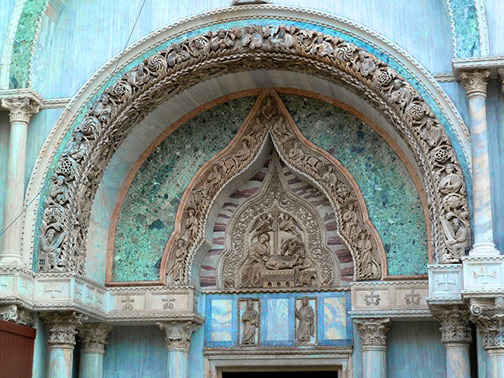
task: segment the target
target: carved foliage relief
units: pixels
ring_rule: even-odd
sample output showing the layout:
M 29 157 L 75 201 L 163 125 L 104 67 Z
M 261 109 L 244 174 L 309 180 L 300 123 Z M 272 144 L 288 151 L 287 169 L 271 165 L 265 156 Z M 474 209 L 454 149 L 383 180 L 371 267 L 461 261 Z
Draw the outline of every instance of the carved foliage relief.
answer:
M 228 151 L 224 151 L 202 168 L 189 193 L 187 201 L 179 210 L 182 227 L 171 235 L 167 248 L 169 258 L 168 275 L 172 282 L 187 282 L 194 253 L 202 242 L 206 216 L 211 203 L 221 188 L 256 157 L 260 145 L 265 143 L 266 135 L 270 136 L 282 160 L 293 169 L 319 185 L 328 198 L 335 211 L 339 225 L 339 233 L 349 247 L 355 263 L 354 278 L 358 280 L 379 279 L 382 275 L 382 266 L 383 247 L 376 231 L 369 221 L 362 196 L 356 187 L 350 184 L 348 172 L 333 159 L 313 146 L 300 134 L 275 92 L 261 94 L 258 99 L 249 122 L 245 124 Z M 252 200 L 253 206 L 244 205 L 236 216 L 236 223 L 232 222 L 229 247 L 222 264 L 222 285 L 226 287 L 270 287 L 307 286 L 326 287 L 335 285 L 334 264 L 327 249 L 321 245 L 323 222 L 317 222 L 316 212 L 302 201 L 289 194 L 288 186 L 282 184 L 278 161 L 273 160 L 272 168 L 259 197 Z
M 342 83 L 366 98 L 379 108 L 404 137 L 414 154 L 423 176 L 429 201 L 431 219 L 446 219 L 451 225 L 441 229 L 440 221 L 433 222 L 433 242 L 440 259 L 445 262 L 455 262 L 461 249 L 460 244 L 469 243 L 467 231 L 465 241 L 458 227 L 469 228 L 467 201 L 460 168 L 454 151 L 442 126 L 418 92 L 402 77 L 372 54 L 340 38 L 294 27 L 249 26 L 211 32 L 188 39 L 152 56 L 122 76 L 120 80 L 107 89 L 101 97 L 89 110 L 84 119 L 74 131 L 72 139 L 61 154 L 52 177 L 53 182 L 43 206 L 39 270 L 45 271 L 69 271 L 84 272 L 85 247 L 91 207 L 98 184 L 109 160 L 132 126 L 136 124 L 158 105 L 176 94 L 200 81 L 226 73 L 255 69 L 278 68 L 316 74 Z M 222 166 L 214 172 L 214 176 L 227 173 L 219 170 L 234 170 L 232 166 Z M 363 235 L 360 249 L 367 249 L 365 240 L 367 236 Z M 251 145 L 242 149 L 247 153 L 251 152 Z M 210 192 L 213 184 L 211 178 L 207 185 Z M 454 166 L 450 173 L 447 168 L 450 163 Z M 189 243 L 182 238 L 178 245 Z

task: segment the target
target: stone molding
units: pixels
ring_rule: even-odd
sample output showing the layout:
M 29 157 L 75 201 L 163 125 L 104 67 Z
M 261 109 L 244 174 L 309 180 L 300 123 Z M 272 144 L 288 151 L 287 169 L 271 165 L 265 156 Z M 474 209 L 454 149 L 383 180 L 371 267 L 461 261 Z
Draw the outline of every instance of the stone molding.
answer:
M 15 304 L 9 304 L 11 305 L 0 306 L 0 319 L 31 327 L 33 324 L 33 317 L 31 313 L 27 310 Z
M 19 122 L 29 124 L 31 117 L 40 111 L 43 100 L 36 92 L 30 89 L 22 89 L 18 90 L 8 90 L 0 91 L 0 106 L 9 111 L 10 123 Z
M 391 281 L 371 283 L 372 282 L 351 283 L 351 294 L 352 307 L 351 316 L 354 318 L 376 318 L 380 317 L 395 318 L 418 317 L 431 317 L 427 303 L 428 291 L 428 285 L 427 281 L 411 281 Z
M 45 321 L 49 328 L 49 336 L 48 343 L 51 348 L 73 348 L 76 343 L 75 336 L 78 332 L 77 327 L 81 325 L 83 320 L 87 318 L 82 314 L 75 312 L 53 312 L 49 313 L 44 313 L 40 315 Z
M 112 330 L 112 327 L 106 324 L 102 323 L 86 323 L 78 328 L 79 333 L 78 336 L 81 341 L 82 345 L 81 349 L 81 353 L 90 353 L 105 354 L 105 346 L 107 343 L 107 338 L 109 334 Z
M 472 343 L 472 331 L 470 326 L 469 311 L 467 308 L 460 306 L 432 306 L 432 312 L 435 318 L 435 319 L 439 321 L 441 325 L 440 329 L 442 334 L 442 343 Z
M 354 323 L 355 323 L 360 334 L 362 346 L 363 348 L 368 347 L 386 347 L 386 334 L 390 328 L 391 324 L 390 319 L 385 318 L 379 319 L 375 319 L 372 318 L 368 319 L 353 319 Z
M 87 278 L 70 273 L 44 274 L 37 274 L 21 268 L 7 267 L 0 267 L 0 306 L 6 306 L 15 305 L 32 312 L 62 312 L 73 311 L 81 313 L 97 321 L 112 323 L 130 322 L 144 324 L 173 319 L 183 320 L 187 319 L 200 318 L 196 313 L 198 292 L 193 286 L 182 286 L 174 288 L 163 286 L 137 287 L 112 287 L 108 288 Z M 9 307 L 4 310 L 12 317 L 13 308 Z
M 167 322 L 159 322 L 155 323 L 165 332 L 165 339 L 167 348 L 169 351 L 174 350 L 181 350 L 185 352 L 189 351 L 191 343 L 192 334 L 195 330 L 201 326 L 202 322 L 186 321 L 169 321 Z
M 278 28 L 250 26 L 197 36 L 160 52 L 133 69 L 108 89 L 89 111 L 85 119 L 75 131 L 73 139 L 57 165 L 55 176 L 65 176 L 64 187 L 69 196 L 60 207 L 45 203 L 42 240 L 46 238 L 46 231 L 61 219 L 63 227 L 58 233 L 67 232 L 60 248 L 61 252 L 58 258 L 58 269 L 83 273 L 85 258 L 85 246 L 91 205 L 106 164 L 133 124 L 138 123 L 149 111 L 172 96 L 199 81 L 220 75 L 224 72 L 237 72 L 243 70 L 280 67 L 291 70 L 317 74 L 341 82 L 365 96 L 387 116 L 403 135 L 415 155 L 425 183 L 430 205 L 429 212 L 432 220 L 434 250 L 446 262 L 457 262 L 460 257 L 451 255 L 446 245 L 446 237 L 438 219 L 453 213 L 469 228 L 466 194 L 463 185 L 438 193 L 438 187 L 444 176 L 447 164 L 454 167 L 452 171 L 463 182 L 461 170 L 454 150 L 443 128 L 421 96 L 406 81 L 373 55 L 337 38 L 295 28 Z M 70 156 L 78 151 L 77 160 Z
M 468 100 L 474 97 L 482 97 L 486 98 L 487 94 L 487 87 L 490 76 L 490 70 L 475 70 L 470 71 L 462 71 L 461 76 L 462 84 L 467 93 Z

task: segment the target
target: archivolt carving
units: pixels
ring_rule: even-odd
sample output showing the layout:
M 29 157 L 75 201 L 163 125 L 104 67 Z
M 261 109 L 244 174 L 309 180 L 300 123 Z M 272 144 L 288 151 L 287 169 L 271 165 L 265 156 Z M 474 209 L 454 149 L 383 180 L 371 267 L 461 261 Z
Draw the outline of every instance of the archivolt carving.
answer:
M 42 246 L 39 267 L 43 271 L 69 271 L 84 272 L 84 255 L 91 205 L 100 179 L 109 160 L 130 129 L 158 105 L 183 90 L 201 81 L 226 73 L 258 69 L 282 69 L 312 73 L 343 84 L 367 99 L 378 108 L 400 132 L 415 156 L 421 171 L 430 205 L 429 211 L 432 220 L 434 248 L 443 261 L 455 262 L 458 258 L 453 248 L 449 249 L 447 245 L 448 236 L 441 229 L 439 220 L 453 214 L 460 219 L 462 226 L 467 228 L 469 223 L 465 190 L 464 186 L 448 188 L 444 192 L 439 191 L 448 163 L 456 167 L 454 173 L 463 179 L 453 148 L 444 130 L 418 92 L 391 68 L 372 54 L 342 39 L 295 27 L 250 26 L 209 33 L 191 38 L 154 55 L 127 73 L 106 91 L 87 113 L 85 118 L 73 133 L 73 140 L 59 157 L 53 177 L 53 183 L 44 203 L 41 237 Z
M 326 152 L 315 147 L 302 136 L 276 93 L 272 91 L 262 93 L 241 130 L 226 149 L 202 167 L 186 191 L 179 207 L 177 217 L 180 221 L 168 242 L 164 257 L 168 259 L 168 277 L 170 282 L 188 283 L 193 256 L 203 241 L 206 219 L 211 205 L 220 190 L 255 159 L 268 134 L 283 161 L 290 167 L 319 185 L 330 201 L 335 211 L 340 228 L 339 233 L 351 250 L 355 267 L 353 276 L 357 280 L 372 280 L 381 278 L 384 268 L 384 251 L 380 238 L 369 220 L 363 199 L 356 184 L 352 185 L 349 179 L 350 175 L 339 163 Z M 283 288 L 289 283 L 299 286 L 333 286 L 335 281 L 333 268 L 334 264 L 325 249 L 320 245 L 321 237 L 315 230 L 323 227 L 315 222 L 316 215 L 302 212 L 303 207 L 293 205 L 293 196 L 286 195 L 287 187 L 283 188 L 278 179 L 273 175 L 263 198 L 251 208 L 245 207 L 245 215 L 237 213 L 236 224 L 231 226 L 232 234 L 228 239 L 236 241 L 227 246 L 232 255 L 224 260 L 222 275 L 225 287 L 257 287 L 269 282 L 266 275 L 287 268 L 288 262 L 293 264 L 292 269 L 298 268 L 298 275 L 284 280 L 277 278 Z M 274 232 L 266 231 L 270 221 L 272 225 L 281 221 L 292 236 L 292 255 L 300 259 L 277 258 L 277 250 L 272 254 L 266 251 L 272 244 L 270 239 L 276 237 Z M 268 260 L 254 265 L 252 255 L 260 255 Z M 290 215 L 291 225 L 286 225 Z M 255 229 L 251 231 L 251 223 Z

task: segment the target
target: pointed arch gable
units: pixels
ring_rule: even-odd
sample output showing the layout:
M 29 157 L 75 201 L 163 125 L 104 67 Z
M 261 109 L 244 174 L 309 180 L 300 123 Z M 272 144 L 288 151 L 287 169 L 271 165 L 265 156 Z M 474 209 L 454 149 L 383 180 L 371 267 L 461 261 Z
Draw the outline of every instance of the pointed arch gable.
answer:
M 129 129 L 160 103 L 197 82 L 226 73 L 265 68 L 273 68 L 310 73 L 342 84 L 364 97 L 383 113 L 404 139 L 415 156 L 428 198 L 430 217 L 432 221 L 433 247 L 437 261 L 457 262 L 446 243 L 447 239 L 441 225 L 441 220 L 454 214 L 469 228 L 469 212 L 464 185 L 438 191 L 443 178 L 449 174 L 462 178 L 462 172 L 452 145 L 445 131 L 419 93 L 389 66 L 361 48 L 335 37 L 293 27 L 251 27 L 223 30 L 230 43 L 211 44 L 221 33 L 212 32 L 191 38 L 154 55 L 130 71 L 104 93 L 91 109 L 74 134 L 73 146 L 63 153 L 56 164 L 54 177 L 63 176 L 66 195 L 63 202 L 57 204 L 48 196 L 43 206 L 41 238 L 45 238 L 45 231 L 57 224 L 62 223 L 61 231 L 68 234 L 62 244 L 58 262 L 60 270 L 84 273 L 85 251 L 91 203 L 104 170 L 117 145 L 124 139 Z M 71 156 L 72 148 L 81 150 L 77 160 Z M 450 165 L 451 174 L 445 169 Z
M 267 90 L 261 94 L 239 132 L 227 148 L 203 165 L 191 181 L 180 203 L 177 213 L 175 229 L 169 239 L 162 259 L 160 277 L 162 281 L 167 274 L 169 283 L 189 284 L 193 259 L 198 249 L 204 240 L 207 220 L 212 206 L 221 190 L 255 161 L 267 138 L 270 137 L 280 158 L 293 170 L 318 187 L 328 198 L 335 212 L 339 227 L 340 236 L 350 249 L 354 262 L 354 279 L 358 280 L 379 279 L 387 275 L 386 257 L 382 241 L 369 217 L 363 197 L 357 184 L 345 167 L 327 152 L 315 146 L 303 136 L 275 91 Z M 370 271 L 369 261 L 377 263 L 381 269 L 380 273 Z M 345 217 L 347 213 L 352 213 L 352 217 Z M 356 224 L 348 225 L 349 219 Z

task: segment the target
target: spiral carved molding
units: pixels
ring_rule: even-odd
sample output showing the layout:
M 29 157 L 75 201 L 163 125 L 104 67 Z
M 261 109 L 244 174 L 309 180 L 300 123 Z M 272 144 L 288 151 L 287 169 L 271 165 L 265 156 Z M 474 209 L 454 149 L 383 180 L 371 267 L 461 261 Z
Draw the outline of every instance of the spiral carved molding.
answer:
M 71 272 L 84 273 L 85 253 L 91 208 L 97 188 L 108 162 L 131 128 L 142 120 L 153 109 L 168 99 L 197 83 L 227 73 L 261 69 L 280 69 L 313 74 L 344 85 L 366 99 L 384 114 L 406 142 L 414 155 L 422 177 L 429 204 L 429 214 L 432 221 L 432 240 L 436 260 L 443 263 L 456 263 L 469 241 L 469 214 L 462 172 L 454 150 L 443 127 L 417 91 L 390 67 L 372 54 L 340 38 L 294 27 L 249 26 L 211 32 L 191 38 L 157 53 L 126 73 L 101 96 L 88 111 L 84 119 L 73 132 L 72 139 L 61 152 L 52 179 L 52 184 L 43 205 L 39 270 L 46 272 Z

